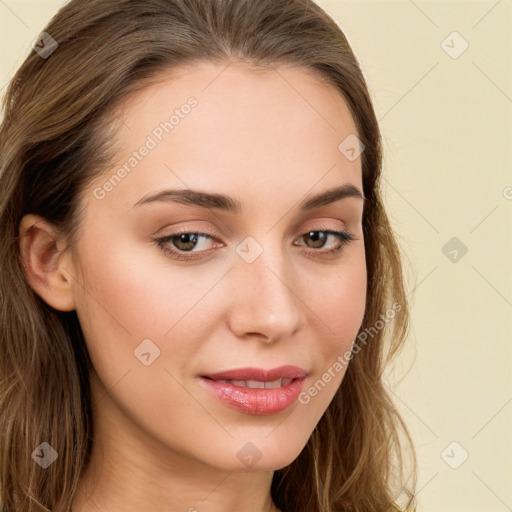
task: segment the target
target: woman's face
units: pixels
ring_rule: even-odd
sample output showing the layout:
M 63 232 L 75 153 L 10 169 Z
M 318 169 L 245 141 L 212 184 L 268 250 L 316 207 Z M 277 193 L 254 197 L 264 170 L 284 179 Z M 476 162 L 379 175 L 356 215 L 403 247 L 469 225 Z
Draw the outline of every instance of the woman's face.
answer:
M 344 101 L 333 87 L 317 82 L 306 69 L 281 67 L 256 71 L 240 64 L 222 65 L 204 63 L 169 71 L 162 82 L 139 92 L 119 111 L 119 162 L 91 184 L 82 197 L 85 208 L 83 229 L 75 259 L 69 260 L 77 312 L 96 373 L 92 380 L 97 436 L 111 440 L 124 439 L 139 457 L 153 458 L 163 465 L 181 460 L 229 470 L 272 470 L 284 467 L 298 456 L 340 385 L 346 368 L 344 355 L 351 347 L 363 319 L 366 295 L 366 268 L 362 226 L 363 201 L 353 189 L 362 190 L 361 164 L 354 122 Z M 216 383 L 203 376 L 246 367 L 268 370 L 289 365 L 305 370 L 307 376 L 286 386 L 248 389 L 260 382 Z M 280 372 L 274 375 L 237 375 L 228 380 L 277 381 Z M 312 197 L 348 185 L 344 193 L 311 203 Z M 344 231 L 353 237 L 347 243 Z

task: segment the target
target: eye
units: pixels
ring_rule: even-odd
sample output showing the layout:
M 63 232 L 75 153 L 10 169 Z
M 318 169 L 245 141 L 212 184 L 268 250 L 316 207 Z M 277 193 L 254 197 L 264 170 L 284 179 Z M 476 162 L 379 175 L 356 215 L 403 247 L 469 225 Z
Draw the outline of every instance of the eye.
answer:
M 200 241 L 203 239 L 212 239 L 213 237 L 207 233 L 193 232 L 184 232 L 180 233 L 174 233 L 164 237 L 153 240 L 162 251 L 169 254 L 174 258 L 180 260 L 194 259 L 185 253 L 196 252 L 206 252 L 210 253 L 211 251 L 205 249 L 202 251 L 191 251 L 198 246 L 201 247 Z
M 154 242 L 164 253 L 169 254 L 172 258 L 183 261 L 201 258 L 201 256 L 191 256 L 190 253 L 203 253 L 210 254 L 214 249 L 193 250 L 201 246 L 201 240 L 214 239 L 214 237 L 206 233 L 188 231 L 172 233 L 164 237 L 155 239 Z M 311 245 L 306 245 L 314 250 L 312 252 L 324 255 L 328 255 L 340 253 L 345 246 L 357 238 L 346 230 L 316 229 L 318 230 L 311 230 L 301 235 L 298 239 L 308 240 Z M 335 246 L 325 250 L 320 251 L 331 237 L 338 241 Z M 218 244 L 221 248 L 224 244 Z
M 318 229 L 309 231 L 301 236 L 300 239 L 308 240 L 312 242 L 313 249 L 316 249 L 324 247 L 329 237 L 334 237 L 338 242 L 335 246 L 323 251 L 315 251 L 322 253 L 320 254 L 328 255 L 340 253 L 344 247 L 356 239 L 356 237 L 349 232 L 344 230 Z

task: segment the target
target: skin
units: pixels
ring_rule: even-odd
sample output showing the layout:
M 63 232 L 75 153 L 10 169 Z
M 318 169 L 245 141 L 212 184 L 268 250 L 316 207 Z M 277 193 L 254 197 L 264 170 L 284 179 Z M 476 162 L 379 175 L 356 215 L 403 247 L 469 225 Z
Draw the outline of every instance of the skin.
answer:
M 119 167 L 146 141 L 147 135 L 192 95 L 199 103 L 154 149 L 101 200 L 93 194 L 118 168 L 110 168 L 81 195 L 85 208 L 82 235 L 75 253 L 67 252 L 50 223 L 30 213 L 20 221 L 21 248 L 31 286 L 52 308 L 77 312 L 95 369 L 91 379 L 95 435 L 91 463 L 82 474 L 72 512 L 124 511 L 255 512 L 277 511 L 269 495 L 273 472 L 290 464 L 299 454 L 337 391 L 346 370 L 339 371 L 307 405 L 297 402 L 280 413 L 258 417 L 228 407 L 200 385 L 198 375 L 247 366 L 270 368 L 292 363 L 309 371 L 304 389 L 310 388 L 352 345 L 364 316 L 367 280 L 362 224 L 363 201 L 353 196 L 302 214 L 296 205 L 306 197 L 349 182 L 362 191 L 361 158 L 350 161 L 337 148 L 348 135 L 358 133 L 345 101 L 332 86 L 320 82 L 305 68 L 280 67 L 255 71 L 244 65 L 203 63 L 167 71 L 160 82 L 138 92 L 119 107 Z M 168 188 L 189 188 L 235 196 L 243 206 L 239 214 L 169 202 L 133 207 L 143 196 Z M 178 261 L 151 242 L 179 229 L 210 234 L 191 249 L 197 260 Z M 325 251 L 340 244 L 331 234 L 321 246 L 306 235 L 312 230 L 346 229 L 355 237 L 340 253 L 326 257 Z M 259 243 L 264 250 L 250 265 L 234 251 L 248 235 Z M 160 356 L 146 367 L 133 353 L 139 344 L 148 337 L 160 349 Z M 249 442 L 258 448 L 261 458 L 249 468 L 236 455 Z

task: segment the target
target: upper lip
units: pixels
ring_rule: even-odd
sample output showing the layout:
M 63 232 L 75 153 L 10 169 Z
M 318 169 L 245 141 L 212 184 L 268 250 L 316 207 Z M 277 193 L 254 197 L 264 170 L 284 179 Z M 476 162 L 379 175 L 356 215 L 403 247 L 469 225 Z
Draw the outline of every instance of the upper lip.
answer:
M 300 367 L 289 365 L 287 365 L 268 370 L 260 368 L 251 367 L 234 369 L 215 373 L 202 375 L 202 377 L 207 377 L 216 380 L 237 380 L 241 381 L 252 380 L 264 382 L 273 382 L 281 378 L 290 379 L 301 378 L 307 376 L 307 371 Z

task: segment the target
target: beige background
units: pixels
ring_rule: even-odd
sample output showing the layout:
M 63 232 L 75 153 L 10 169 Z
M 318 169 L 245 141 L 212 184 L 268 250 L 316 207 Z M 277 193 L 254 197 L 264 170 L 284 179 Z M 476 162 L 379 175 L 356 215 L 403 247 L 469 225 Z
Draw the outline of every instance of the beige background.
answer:
M 331 14 L 346 33 L 368 79 L 385 140 L 385 184 L 386 200 L 401 244 L 410 261 L 408 284 L 412 306 L 412 327 L 409 344 L 394 371 L 391 382 L 403 377 L 395 387 L 395 400 L 411 428 L 419 456 L 419 491 L 420 512 L 500 512 L 512 509 L 512 384 L 511 380 L 512 285 L 511 269 L 512 257 L 512 79 L 511 2 L 506 0 L 478 1 L 365 1 L 319 0 L 319 4 Z M 30 45 L 63 1 L 51 0 L 0 0 L 0 92 L 30 49 Z M 442 249 L 452 237 L 457 237 L 455 245 Z M 459 56 L 465 41 L 470 46 Z M 462 255 L 461 244 L 467 247 L 467 253 Z

